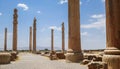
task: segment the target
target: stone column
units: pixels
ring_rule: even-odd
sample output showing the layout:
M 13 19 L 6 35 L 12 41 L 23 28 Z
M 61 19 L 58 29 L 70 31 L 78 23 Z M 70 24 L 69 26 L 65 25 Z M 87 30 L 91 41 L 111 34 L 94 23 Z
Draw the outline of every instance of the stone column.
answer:
M 64 27 L 64 21 L 62 24 L 62 51 L 64 54 L 65 48 L 65 42 L 64 31 L 65 30 Z
M 33 51 L 35 54 L 36 50 L 36 18 L 34 18 L 33 29 Z
M 7 51 L 7 28 L 5 28 L 5 32 L 4 41 L 4 51 Z
M 69 28 L 68 31 L 69 29 L 68 38 L 68 50 L 66 56 L 66 60 L 69 62 L 81 62 L 79 61 L 83 60 L 83 56 L 81 48 L 80 32 L 80 8 L 79 10 L 80 3 L 79 5 L 80 1 L 78 0 L 68 0 L 68 24 Z
M 30 27 L 30 31 L 29 40 L 29 50 L 32 51 L 32 27 Z
M 54 36 L 53 38 L 54 34 L 54 29 L 51 29 L 51 52 L 55 51 L 54 50 Z
M 106 32 L 107 36 L 106 43 L 107 41 L 106 45 L 107 45 L 105 52 L 104 50 L 105 54 L 103 58 L 103 61 L 107 63 L 108 65 L 108 69 L 119 69 L 120 67 L 120 18 L 119 20 L 120 16 L 120 0 L 106 0 Z
M 18 16 L 17 13 L 18 11 L 15 7 L 13 17 L 13 51 L 17 51 L 17 31 L 18 19 L 17 21 Z

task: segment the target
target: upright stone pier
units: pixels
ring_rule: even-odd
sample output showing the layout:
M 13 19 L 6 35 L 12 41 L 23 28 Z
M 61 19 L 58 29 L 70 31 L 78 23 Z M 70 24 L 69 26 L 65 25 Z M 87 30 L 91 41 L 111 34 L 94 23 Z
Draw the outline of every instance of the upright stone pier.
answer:
M 107 45 L 105 52 L 104 50 L 105 54 L 103 58 L 103 61 L 107 63 L 108 65 L 108 69 L 120 69 L 120 0 L 106 0 L 106 29 L 107 38 L 106 41 L 107 39 L 106 43 L 107 41 L 106 45 Z
M 17 51 L 17 28 L 18 22 L 17 17 L 18 19 L 18 14 L 17 13 L 18 11 L 15 7 L 13 17 L 13 51 Z
M 65 30 L 64 25 L 64 21 L 62 24 L 62 51 L 64 54 L 65 50 L 65 42 L 64 31 Z
M 34 21 L 33 26 L 33 51 L 35 54 L 36 50 L 36 18 L 34 18 L 34 19 L 33 23 Z
M 68 48 L 67 52 L 66 57 L 67 62 L 79 62 L 83 60 L 83 56 L 81 48 L 80 32 L 80 7 L 79 9 L 80 3 L 79 5 L 80 1 L 78 0 L 68 0 L 68 25 L 69 29 L 67 30 L 69 30 L 68 37 Z
M 4 41 L 4 51 L 7 51 L 7 28 L 5 28 L 5 32 Z
M 51 54 L 54 50 L 54 29 L 51 29 Z
M 29 49 L 31 53 L 32 50 L 32 27 L 30 27 L 30 31 L 29 40 Z

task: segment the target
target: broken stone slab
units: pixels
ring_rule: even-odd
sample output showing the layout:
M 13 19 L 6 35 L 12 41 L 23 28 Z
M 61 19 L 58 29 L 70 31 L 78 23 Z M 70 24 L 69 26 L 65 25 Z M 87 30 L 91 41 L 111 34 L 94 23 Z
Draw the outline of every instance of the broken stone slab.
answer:
M 11 61 L 15 61 L 17 58 L 17 54 L 19 53 L 15 51 L 11 51 L 13 52 L 10 52 L 11 56 Z
M 85 59 L 84 59 L 81 64 L 85 65 L 91 62 L 91 60 Z
M 65 56 L 63 52 L 57 52 L 56 55 L 58 59 L 65 59 Z
M 88 64 L 88 69 L 108 69 L 108 67 L 106 63 L 102 62 L 92 62 Z

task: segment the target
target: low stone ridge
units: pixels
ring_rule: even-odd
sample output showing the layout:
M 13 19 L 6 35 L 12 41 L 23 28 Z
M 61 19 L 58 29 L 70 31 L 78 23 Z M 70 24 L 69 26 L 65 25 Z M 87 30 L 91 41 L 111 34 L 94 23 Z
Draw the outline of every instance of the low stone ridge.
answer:
M 11 60 L 10 59 L 11 54 L 9 53 L 0 53 L 0 64 L 9 64 Z

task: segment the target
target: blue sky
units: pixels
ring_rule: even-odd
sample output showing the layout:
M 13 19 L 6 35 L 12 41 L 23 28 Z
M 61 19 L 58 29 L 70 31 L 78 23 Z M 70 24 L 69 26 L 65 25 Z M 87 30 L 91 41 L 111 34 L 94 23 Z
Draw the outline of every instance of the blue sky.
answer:
M 4 28 L 7 27 L 8 29 L 8 47 L 11 48 L 12 48 L 12 42 L 13 16 L 13 9 L 16 8 L 18 9 L 18 47 L 20 48 L 24 47 L 28 48 L 29 46 L 29 27 L 33 25 L 33 18 L 36 17 L 37 19 L 37 47 L 50 47 L 51 43 L 51 28 L 53 28 L 55 29 L 54 36 L 54 46 L 60 48 L 61 48 L 61 25 L 63 21 L 65 24 L 65 44 L 67 50 L 68 44 L 68 5 L 67 0 L 11 0 L 13 1 L 7 0 L 0 0 L 0 39 L 0 48 L 3 48 L 4 44 Z M 80 20 L 81 26 L 81 43 L 82 49 L 104 49 L 106 45 L 106 41 L 105 22 L 105 0 L 81 0 L 80 3 L 80 11 L 81 15 L 80 16 L 81 22 Z

